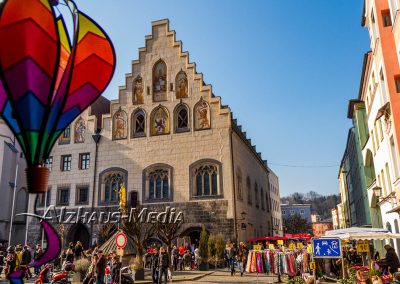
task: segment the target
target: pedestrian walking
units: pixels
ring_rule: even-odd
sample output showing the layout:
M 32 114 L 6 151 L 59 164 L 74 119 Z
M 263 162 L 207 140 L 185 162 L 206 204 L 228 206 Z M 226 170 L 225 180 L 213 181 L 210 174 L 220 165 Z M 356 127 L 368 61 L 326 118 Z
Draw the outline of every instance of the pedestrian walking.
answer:
M 248 252 L 246 247 L 243 242 L 240 242 L 239 245 L 238 252 L 236 257 L 238 265 L 238 267 L 240 271 L 240 275 L 243 276 L 245 264 L 246 264 L 247 252 Z
M 150 266 L 152 274 L 152 278 L 153 284 L 158 284 L 158 280 L 159 256 L 158 249 L 156 248 L 154 248 L 152 253 L 151 255 Z
M 119 262 L 119 258 L 118 256 L 114 256 L 112 259 L 111 272 L 111 284 L 118 284 L 119 282 L 121 266 L 121 263 Z
M 4 263 L 4 255 L 3 251 L 0 250 L 0 278 L 1 280 L 1 275 L 3 271 Z
M 168 280 L 168 273 L 170 265 L 170 260 L 169 256 L 164 247 L 160 247 L 159 262 L 159 267 L 158 284 L 161 284 L 162 282 L 163 274 L 164 276 L 164 284 L 166 284 Z
M 173 248 L 171 252 L 172 258 L 173 270 L 176 271 L 177 271 L 179 255 L 179 252 L 176 246 L 173 246 Z
M 6 267 L 5 272 L 7 278 L 8 276 L 8 275 L 14 272 L 17 266 L 17 257 L 16 255 L 14 246 L 10 246 L 7 250 L 6 263 Z
M 98 259 L 96 263 L 95 271 L 96 279 L 96 284 L 104 284 L 105 270 L 107 262 L 107 261 L 103 254 L 102 250 L 98 250 Z
M 32 276 L 29 268 L 29 264 L 30 264 L 32 259 L 31 257 L 31 253 L 28 247 L 28 246 L 25 245 L 23 248 L 21 258 L 21 268 L 24 269 L 25 273 L 26 279 L 30 279 Z

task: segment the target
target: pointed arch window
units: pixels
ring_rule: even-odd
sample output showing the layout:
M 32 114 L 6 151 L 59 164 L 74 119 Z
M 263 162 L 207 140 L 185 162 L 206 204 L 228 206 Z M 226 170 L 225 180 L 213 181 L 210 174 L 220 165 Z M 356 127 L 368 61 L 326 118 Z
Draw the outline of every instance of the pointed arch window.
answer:
M 183 132 L 190 131 L 189 122 L 189 108 L 184 104 L 180 104 L 176 107 L 174 116 L 175 118 L 175 132 Z
M 144 190 L 143 194 L 145 197 L 145 202 L 161 202 L 172 201 L 172 167 L 168 165 L 162 164 L 157 164 L 151 166 L 144 170 L 144 184 L 143 188 Z
M 85 121 L 81 118 L 79 118 L 76 122 L 74 128 L 75 132 L 74 133 L 74 142 L 77 143 L 84 143 L 85 139 L 86 128 Z
M 239 200 L 243 200 L 243 196 L 242 183 L 242 174 L 240 168 L 237 168 L 236 174 L 236 178 L 237 188 L 238 198 Z
M 208 129 L 211 127 L 211 122 L 210 109 L 209 105 L 202 97 L 199 102 L 194 106 L 194 126 L 195 130 L 199 130 Z
M 177 74 L 175 82 L 176 88 L 176 97 L 177 99 L 186 98 L 188 97 L 188 82 L 186 74 L 184 71 L 181 71 Z
M 258 190 L 258 186 L 256 182 L 254 185 L 255 202 L 256 209 L 257 208 L 259 208 L 259 201 Z
M 120 108 L 119 109 L 114 115 L 113 120 L 113 139 L 115 140 L 126 139 L 127 137 L 127 113 Z
M 142 137 L 146 136 L 146 118 L 145 112 L 141 109 L 139 109 L 132 114 L 132 138 L 138 137 Z
M 261 202 L 261 206 L 262 210 L 265 210 L 265 206 L 264 193 L 263 189 L 261 186 L 260 193 L 261 197 L 260 198 Z
M 167 67 L 165 63 L 161 58 L 160 60 L 156 62 L 153 68 L 153 72 L 152 76 L 153 82 L 153 101 L 158 102 L 167 100 Z
M 151 116 L 151 135 L 156 135 L 169 134 L 170 130 L 169 125 L 169 114 L 166 108 L 160 105 L 155 109 L 152 111 Z
M 191 184 L 191 196 L 196 197 L 222 197 L 222 192 L 221 163 L 217 161 L 213 160 L 202 160 L 197 162 L 190 166 Z
M 251 183 L 250 178 L 251 177 L 247 176 L 246 181 L 247 197 L 249 206 L 250 205 L 252 205 L 252 196 Z
M 108 204 L 118 204 L 119 200 L 119 189 L 123 184 L 126 188 L 127 177 L 127 173 L 125 170 L 118 168 L 111 168 L 100 173 L 100 184 L 99 204 L 103 205 Z

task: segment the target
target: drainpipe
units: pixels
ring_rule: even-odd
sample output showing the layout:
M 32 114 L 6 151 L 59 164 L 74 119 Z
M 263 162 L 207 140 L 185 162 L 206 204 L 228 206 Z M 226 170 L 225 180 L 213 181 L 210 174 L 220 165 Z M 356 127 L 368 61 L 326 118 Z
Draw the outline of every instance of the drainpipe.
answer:
M 92 137 L 96 145 L 95 146 L 94 168 L 93 178 L 92 197 L 91 212 L 94 212 L 95 196 L 96 181 L 97 171 L 98 149 L 101 136 L 100 131 L 101 133 L 101 129 L 97 128 L 94 135 L 92 135 Z M 92 246 L 93 236 L 93 222 L 90 222 L 90 234 L 92 237 L 90 246 L 91 244 Z
M 236 242 L 238 242 L 238 228 L 237 223 L 236 200 L 236 196 L 235 177 L 234 159 L 233 150 L 233 139 L 232 135 L 233 131 L 232 132 L 231 126 L 229 130 L 230 132 L 230 137 L 229 135 L 230 141 L 230 150 L 231 158 L 232 174 L 232 178 L 233 198 L 233 202 L 234 222 L 234 229 Z

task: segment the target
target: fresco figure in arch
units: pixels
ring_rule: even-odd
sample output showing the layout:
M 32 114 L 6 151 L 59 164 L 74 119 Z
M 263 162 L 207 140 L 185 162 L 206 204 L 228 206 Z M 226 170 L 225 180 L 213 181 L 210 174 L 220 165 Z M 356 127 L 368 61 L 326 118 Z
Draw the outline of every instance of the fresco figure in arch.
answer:
M 153 96 L 154 101 L 160 101 L 165 100 L 167 99 L 166 95 L 167 87 L 167 70 L 165 62 L 161 60 L 155 64 L 153 71 L 153 92 L 154 98 Z
M 140 76 L 134 81 L 133 94 L 133 104 L 142 104 L 144 103 L 143 90 L 143 81 L 141 77 Z
M 117 112 L 114 117 L 114 139 L 122 139 L 126 138 L 126 113 L 121 110 Z
M 195 109 L 195 125 L 196 129 L 206 129 L 210 128 L 210 112 L 208 103 L 202 99 L 199 103 L 196 104 Z
M 153 134 L 157 135 L 162 134 L 167 134 L 169 131 L 168 119 L 168 115 L 166 112 L 163 108 L 159 108 L 154 114 L 153 129 Z
M 85 136 L 86 128 L 84 120 L 81 118 L 76 122 L 75 127 L 75 143 L 84 143 L 85 139 Z
M 185 73 L 185 72 L 182 71 L 178 73 L 176 80 L 176 98 L 178 99 L 183 98 L 187 98 L 188 96 L 188 84 L 187 77 Z

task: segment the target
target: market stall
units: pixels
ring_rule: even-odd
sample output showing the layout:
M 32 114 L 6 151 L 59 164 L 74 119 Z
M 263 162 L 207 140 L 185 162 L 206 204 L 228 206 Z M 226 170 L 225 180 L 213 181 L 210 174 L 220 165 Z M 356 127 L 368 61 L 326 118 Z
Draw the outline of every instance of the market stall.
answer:
M 344 274 L 349 270 L 355 271 L 357 278 L 364 278 L 372 276 L 377 277 L 379 276 L 385 283 L 391 279 L 391 274 L 383 268 L 385 262 L 381 260 L 377 260 L 372 250 L 373 246 L 369 241 L 376 240 L 381 240 L 400 239 L 400 234 L 392 233 L 386 229 L 382 228 L 351 227 L 343 229 L 326 231 L 323 238 L 338 238 L 344 243 L 348 243 L 347 247 L 342 245 L 342 263 L 346 263 L 346 268 Z M 352 263 L 353 255 L 355 260 L 357 256 L 361 256 L 359 263 Z M 363 281 L 367 279 L 359 279 L 359 281 Z

